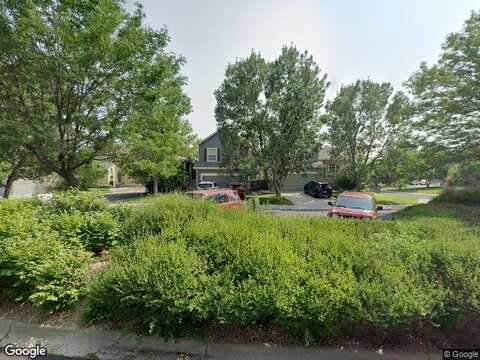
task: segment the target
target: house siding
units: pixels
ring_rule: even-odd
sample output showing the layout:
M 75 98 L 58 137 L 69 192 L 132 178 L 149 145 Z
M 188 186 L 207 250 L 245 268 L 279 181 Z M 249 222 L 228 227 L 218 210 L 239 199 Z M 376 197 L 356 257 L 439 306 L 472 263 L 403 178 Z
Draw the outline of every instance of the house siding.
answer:
M 224 149 L 219 136 L 218 132 L 208 137 L 199 144 L 198 163 L 195 167 L 196 173 L 196 181 L 197 185 L 201 181 L 215 181 L 219 187 L 228 187 L 232 180 L 237 180 L 236 178 L 225 175 L 224 170 L 221 166 L 221 161 Z M 325 167 L 315 168 L 312 167 L 306 174 L 290 174 L 285 180 L 281 191 L 303 191 L 304 185 L 308 182 L 314 180 L 327 181 Z M 312 158 L 312 164 L 316 162 L 326 163 L 331 157 L 323 150 L 318 152 L 318 155 Z M 218 148 L 217 162 L 207 162 L 206 153 L 207 155 L 207 148 Z

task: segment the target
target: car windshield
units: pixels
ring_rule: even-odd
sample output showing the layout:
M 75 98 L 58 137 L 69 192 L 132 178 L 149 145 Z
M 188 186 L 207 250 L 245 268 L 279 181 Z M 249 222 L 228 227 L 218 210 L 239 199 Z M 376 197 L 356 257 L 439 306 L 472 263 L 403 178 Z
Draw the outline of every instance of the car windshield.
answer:
M 212 184 L 210 183 L 202 183 L 198 184 L 198 187 L 202 189 L 207 189 L 212 188 Z
M 346 196 L 339 196 L 336 201 L 335 204 L 336 207 L 340 207 L 356 209 L 369 210 L 373 210 L 373 202 L 371 198 L 360 197 Z

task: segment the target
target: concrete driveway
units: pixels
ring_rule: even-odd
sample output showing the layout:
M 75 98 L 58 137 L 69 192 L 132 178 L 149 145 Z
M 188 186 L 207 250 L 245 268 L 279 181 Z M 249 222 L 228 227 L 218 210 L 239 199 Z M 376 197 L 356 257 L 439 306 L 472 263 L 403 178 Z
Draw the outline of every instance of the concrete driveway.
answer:
M 293 203 L 293 205 L 269 205 L 264 207 L 264 209 L 275 214 L 289 216 L 301 215 L 304 216 L 326 216 L 330 207 L 328 203 L 331 199 L 314 198 L 301 192 L 289 192 L 281 194 Z M 387 220 L 391 219 L 393 213 L 405 208 L 405 205 L 386 205 L 380 213 L 382 219 Z

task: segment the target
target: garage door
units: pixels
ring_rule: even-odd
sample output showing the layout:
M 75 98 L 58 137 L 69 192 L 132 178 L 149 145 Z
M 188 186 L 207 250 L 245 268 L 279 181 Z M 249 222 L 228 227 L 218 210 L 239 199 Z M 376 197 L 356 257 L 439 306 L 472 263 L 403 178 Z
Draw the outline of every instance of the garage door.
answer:
M 220 175 L 217 175 L 203 174 L 200 179 L 200 181 L 212 181 L 216 183 L 218 187 L 229 187 L 230 184 L 232 179 L 229 177 L 224 176 Z
M 290 175 L 285 179 L 284 184 L 282 188 L 282 191 L 303 191 L 304 187 L 304 186 L 307 182 L 312 181 L 318 180 L 318 176 L 315 172 L 315 174 L 306 174 L 305 176 L 298 174 L 294 174 Z

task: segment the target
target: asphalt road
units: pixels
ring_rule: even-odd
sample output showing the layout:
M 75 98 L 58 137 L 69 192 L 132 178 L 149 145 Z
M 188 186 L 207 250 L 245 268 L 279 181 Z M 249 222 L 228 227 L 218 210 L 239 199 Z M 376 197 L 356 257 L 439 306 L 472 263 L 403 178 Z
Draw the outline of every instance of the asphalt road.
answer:
M 282 194 L 282 195 L 293 203 L 293 205 L 273 205 L 265 206 L 266 210 L 272 213 L 285 216 L 326 216 L 331 206 L 327 203 L 331 200 L 320 198 L 321 199 L 314 198 L 301 192 L 290 192 Z M 405 205 L 386 205 L 382 211 L 379 212 L 382 219 L 387 220 L 391 219 L 392 214 L 405 208 Z M 394 195 L 400 194 L 402 196 L 409 197 L 413 196 L 417 197 L 425 197 L 425 196 L 412 193 L 399 192 Z M 425 195 L 429 199 L 425 199 L 425 202 L 431 200 L 431 196 Z

